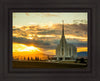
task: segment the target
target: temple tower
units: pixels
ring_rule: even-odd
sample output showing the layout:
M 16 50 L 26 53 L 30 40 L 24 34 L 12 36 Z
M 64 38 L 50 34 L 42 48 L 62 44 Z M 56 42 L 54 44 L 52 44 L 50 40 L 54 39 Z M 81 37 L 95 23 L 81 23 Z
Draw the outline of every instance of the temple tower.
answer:
M 65 38 L 64 31 L 64 21 L 62 21 L 62 34 L 60 42 L 61 43 L 57 45 L 56 52 L 56 56 L 55 56 L 58 61 L 62 61 L 60 60 L 64 61 L 67 60 L 71 60 L 75 59 L 76 54 L 77 52 L 75 51 L 77 51 L 76 47 L 72 44 L 68 44 Z

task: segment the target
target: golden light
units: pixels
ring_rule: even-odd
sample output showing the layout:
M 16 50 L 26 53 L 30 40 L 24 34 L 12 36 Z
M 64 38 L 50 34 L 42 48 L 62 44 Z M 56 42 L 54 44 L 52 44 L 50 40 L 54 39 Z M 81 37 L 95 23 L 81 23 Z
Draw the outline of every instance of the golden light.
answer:
M 86 35 L 86 37 L 77 36 L 73 35 L 65 35 L 65 38 L 68 39 L 68 38 L 73 39 L 77 39 L 81 41 L 87 41 L 88 40 Z M 56 37 L 61 38 L 61 35 L 56 35 Z
M 53 26 L 52 22 L 48 22 L 48 24 L 42 23 L 40 24 L 40 28 L 45 28 L 43 29 L 47 28 L 51 28 Z
M 31 58 L 35 59 L 35 57 L 38 57 L 42 59 L 47 59 L 47 55 L 43 55 L 45 54 L 38 48 L 34 46 L 29 46 L 22 44 L 17 43 L 13 43 L 13 57 L 14 59 L 19 58 L 21 60 L 23 60 L 24 56 L 27 60 L 28 56 L 29 58 L 33 57 Z
M 87 52 L 88 50 L 88 48 L 86 47 L 77 47 L 77 52 Z
M 30 50 L 35 51 L 33 50 L 41 51 L 37 48 L 32 46 L 28 47 L 27 46 L 26 50 Z
M 18 36 L 18 34 L 14 33 L 13 32 L 13 36 Z
M 36 35 L 39 37 L 57 37 L 54 35 Z
M 27 39 L 33 39 L 33 37 L 27 37 Z
M 31 35 L 33 34 L 28 34 L 29 37 L 33 36 Z
M 29 51 L 29 52 L 36 51 L 40 51 L 37 47 L 31 46 L 27 46 L 23 44 L 13 43 L 13 52 L 18 52 Z
M 76 36 L 72 35 L 65 35 L 66 38 L 73 38 L 85 40 L 87 41 L 87 37 Z
M 50 55 L 56 55 L 56 50 L 55 49 L 53 50 L 47 50 L 44 52 Z

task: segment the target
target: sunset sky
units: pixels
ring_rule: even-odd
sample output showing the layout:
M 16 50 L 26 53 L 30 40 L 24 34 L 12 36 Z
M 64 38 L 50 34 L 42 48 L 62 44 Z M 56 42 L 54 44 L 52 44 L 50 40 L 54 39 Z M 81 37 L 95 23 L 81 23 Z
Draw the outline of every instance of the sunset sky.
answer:
M 64 21 L 65 37 L 67 42 L 73 44 L 77 47 L 77 52 L 87 52 L 87 14 L 88 16 L 87 12 L 65 12 L 67 13 L 59 12 L 53 12 L 49 13 L 45 12 L 14 12 L 12 13 L 13 25 L 13 57 L 18 56 L 32 57 L 39 56 L 41 58 L 45 58 L 45 55 L 55 55 L 56 53 L 56 51 L 55 50 L 57 45 L 58 45 L 61 38 L 62 22 L 63 19 Z

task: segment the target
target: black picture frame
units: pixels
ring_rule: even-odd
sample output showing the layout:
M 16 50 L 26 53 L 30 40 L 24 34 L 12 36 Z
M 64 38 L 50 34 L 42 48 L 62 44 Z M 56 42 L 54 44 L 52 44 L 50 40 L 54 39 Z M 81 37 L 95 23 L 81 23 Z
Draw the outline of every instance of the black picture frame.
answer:
M 92 67 L 91 59 L 92 61 L 91 57 L 92 58 L 90 54 L 92 54 L 90 50 L 91 50 L 91 44 L 92 46 L 91 42 L 93 41 L 89 42 L 88 43 L 88 48 L 89 46 L 88 51 L 88 58 L 89 56 L 88 60 L 89 60 L 87 65 L 88 65 L 86 69 L 81 69 L 83 68 L 77 69 L 79 68 L 75 69 L 76 68 L 72 69 L 45 69 L 47 68 L 43 69 L 39 69 L 35 68 L 31 69 L 27 69 L 19 68 L 20 69 L 13 68 L 12 63 L 12 44 L 13 40 L 11 39 L 13 39 L 12 34 L 12 26 L 13 28 L 12 24 L 13 20 L 12 22 L 13 17 L 12 19 L 12 13 L 15 12 L 20 12 L 18 13 L 23 12 L 34 12 L 32 13 L 37 12 L 58 12 L 56 13 L 63 12 L 65 13 L 70 12 L 87 12 L 88 16 L 88 37 L 89 37 L 91 38 L 88 38 L 88 41 L 93 39 L 90 37 L 91 35 L 91 32 L 89 32 L 93 30 L 89 27 L 92 27 L 90 23 L 91 21 L 92 23 L 92 18 L 91 20 L 92 16 L 91 18 L 92 13 L 92 9 L 88 8 L 76 8 L 78 9 L 74 8 L 36 8 L 38 9 L 30 8 L 32 9 L 28 8 L 27 9 L 25 8 L 9 8 L 8 11 L 8 15 L 9 13 L 8 18 L 8 28 L 10 32 L 8 34 L 8 40 L 9 38 L 8 43 L 8 48 L 9 46 L 8 53 L 10 55 L 6 56 L 8 57 L 8 72 L 10 72 L 17 73 L 15 72 L 19 73 L 23 73 L 21 72 L 28 73 L 38 73 L 36 72 L 41 73 L 41 72 L 44 73 L 48 73 L 46 72 L 53 73 L 59 73 L 64 72 L 62 73 L 68 72 L 66 73 L 71 72 L 69 73 L 74 72 L 91 72 L 92 68 L 91 65 Z
M 0 7 L 0 26 L 1 30 L 0 37 L 1 35 L 0 45 L 1 49 L 0 54 L 0 81 L 15 81 L 13 80 L 20 81 L 99 81 L 100 79 L 99 77 L 100 73 L 99 66 L 100 68 L 99 61 L 100 60 L 99 57 L 100 57 L 99 50 L 99 45 L 100 47 L 99 40 L 99 28 L 100 30 L 99 23 L 99 11 L 100 13 L 98 1 L 93 0 L 89 1 L 83 0 L 77 0 L 77 2 L 73 0 L 69 1 L 65 0 L 57 0 L 53 1 L 49 0 L 36 0 L 38 1 L 32 0 L 16 0 L 18 1 L 14 0 L 1 0 Z M 88 22 L 88 40 L 89 54 L 88 59 L 89 57 L 89 64 L 88 69 L 82 69 L 78 70 L 72 69 L 35 69 L 12 69 L 11 65 L 12 65 L 11 59 L 12 59 L 11 55 L 12 51 L 12 20 L 11 13 L 14 11 L 24 11 L 22 12 L 31 11 L 44 11 L 48 12 L 52 11 L 56 12 L 77 11 L 87 11 L 89 15 L 88 16 L 89 21 Z

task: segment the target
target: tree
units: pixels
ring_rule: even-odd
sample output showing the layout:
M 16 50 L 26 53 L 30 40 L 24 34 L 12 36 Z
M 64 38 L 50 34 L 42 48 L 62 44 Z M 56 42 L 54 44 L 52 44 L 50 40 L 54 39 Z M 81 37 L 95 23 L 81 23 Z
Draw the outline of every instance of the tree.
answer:
M 31 56 L 31 61 L 33 61 L 33 58 Z
M 27 60 L 25 58 L 24 56 L 24 60 Z
M 38 61 L 39 61 L 39 57 L 35 57 L 35 60 Z
M 85 62 L 84 58 L 81 58 L 80 61 L 80 63 L 85 63 Z
M 30 60 L 28 56 L 28 62 Z
M 48 60 L 50 60 L 49 54 L 48 56 Z

